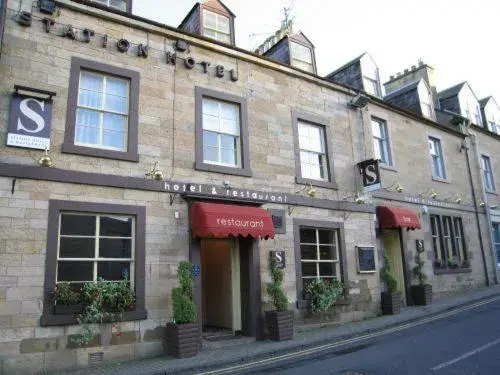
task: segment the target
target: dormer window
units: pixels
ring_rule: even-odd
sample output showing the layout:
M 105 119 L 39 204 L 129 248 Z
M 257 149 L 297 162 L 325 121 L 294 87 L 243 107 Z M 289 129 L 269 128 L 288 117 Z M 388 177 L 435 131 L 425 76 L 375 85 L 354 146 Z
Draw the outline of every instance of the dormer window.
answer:
M 482 126 L 482 120 L 481 116 L 480 109 L 479 105 L 476 105 L 475 116 L 475 124 L 479 125 L 477 126 Z
M 129 0 L 94 0 L 94 2 L 99 3 L 106 6 L 122 11 L 127 11 L 128 5 Z
M 434 119 L 433 108 L 430 92 L 429 91 L 423 80 L 421 80 L 418 86 L 418 95 L 419 97 L 422 116 L 423 116 L 430 119 Z
M 210 38 L 229 44 L 231 40 L 230 22 L 229 18 L 220 14 L 210 11 L 206 9 L 203 9 L 203 35 Z
M 363 82 L 364 88 L 367 93 L 375 96 L 379 96 L 378 89 L 378 83 L 376 79 L 374 79 L 364 76 L 363 78 Z
M 292 41 L 290 42 L 291 54 L 291 65 L 295 67 L 309 72 L 314 73 L 314 69 L 313 64 L 311 49 L 308 47 Z

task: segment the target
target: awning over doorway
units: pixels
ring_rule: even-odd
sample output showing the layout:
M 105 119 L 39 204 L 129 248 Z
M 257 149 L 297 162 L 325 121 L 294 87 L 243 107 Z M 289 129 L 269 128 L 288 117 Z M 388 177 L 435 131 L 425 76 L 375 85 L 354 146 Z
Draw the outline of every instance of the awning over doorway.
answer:
M 240 236 L 269 239 L 274 237 L 275 231 L 270 214 L 266 211 L 257 207 L 242 206 L 200 202 L 195 202 L 192 206 L 190 211 L 191 219 L 191 227 L 193 237 L 199 237 L 220 238 L 232 236 Z
M 380 228 L 385 229 L 406 228 L 409 230 L 420 229 L 421 225 L 418 217 L 416 212 L 408 208 L 399 207 L 377 206 L 377 215 L 379 222 Z

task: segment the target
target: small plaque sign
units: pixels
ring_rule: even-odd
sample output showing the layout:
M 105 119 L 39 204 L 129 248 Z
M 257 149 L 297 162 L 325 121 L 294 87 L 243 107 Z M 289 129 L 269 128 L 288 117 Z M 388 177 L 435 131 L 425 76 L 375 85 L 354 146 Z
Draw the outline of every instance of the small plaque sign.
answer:
M 276 264 L 278 268 L 285 268 L 286 266 L 285 250 L 278 250 L 276 251 L 271 251 L 270 253 L 271 257 L 272 257 L 276 260 Z
M 358 273 L 372 273 L 376 272 L 375 257 L 375 251 L 373 246 L 356 246 L 356 253 L 357 259 Z
M 192 267 L 191 274 L 192 272 L 192 277 L 195 278 L 195 277 L 199 277 L 200 273 L 200 266 L 198 265 L 193 265 Z

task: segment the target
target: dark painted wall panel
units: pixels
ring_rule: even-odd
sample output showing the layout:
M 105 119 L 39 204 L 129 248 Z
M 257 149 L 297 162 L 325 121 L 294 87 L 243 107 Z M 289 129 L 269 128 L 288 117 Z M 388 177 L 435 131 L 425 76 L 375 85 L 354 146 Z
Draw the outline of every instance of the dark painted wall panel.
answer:
M 448 110 L 456 113 L 460 113 L 460 107 L 459 103 L 458 96 L 454 96 L 446 99 L 439 99 L 440 107 L 443 110 Z
M 201 27 L 200 26 L 200 7 L 198 6 L 192 13 L 190 17 L 184 24 L 182 28 L 183 30 L 196 34 L 200 34 Z
M 286 64 L 290 64 L 290 52 L 288 38 L 284 38 L 277 44 L 263 55 L 269 58 L 280 62 Z
M 411 90 L 400 95 L 385 100 L 398 107 L 409 110 L 422 116 L 420 105 L 417 89 L 416 88 L 413 90 Z

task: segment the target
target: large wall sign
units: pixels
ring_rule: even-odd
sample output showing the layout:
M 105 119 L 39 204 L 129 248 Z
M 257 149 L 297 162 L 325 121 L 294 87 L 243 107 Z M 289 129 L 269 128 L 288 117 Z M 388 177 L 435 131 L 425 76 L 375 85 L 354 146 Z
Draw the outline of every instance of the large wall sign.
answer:
M 36 149 L 50 149 L 50 140 L 52 113 L 52 102 L 51 98 L 40 98 L 17 93 L 12 95 L 10 120 L 8 126 L 7 145 L 11 146 Z
M 364 192 L 371 192 L 380 189 L 381 185 L 381 179 L 379 165 L 379 161 L 374 159 L 370 159 L 357 163 L 362 177 L 363 183 Z

